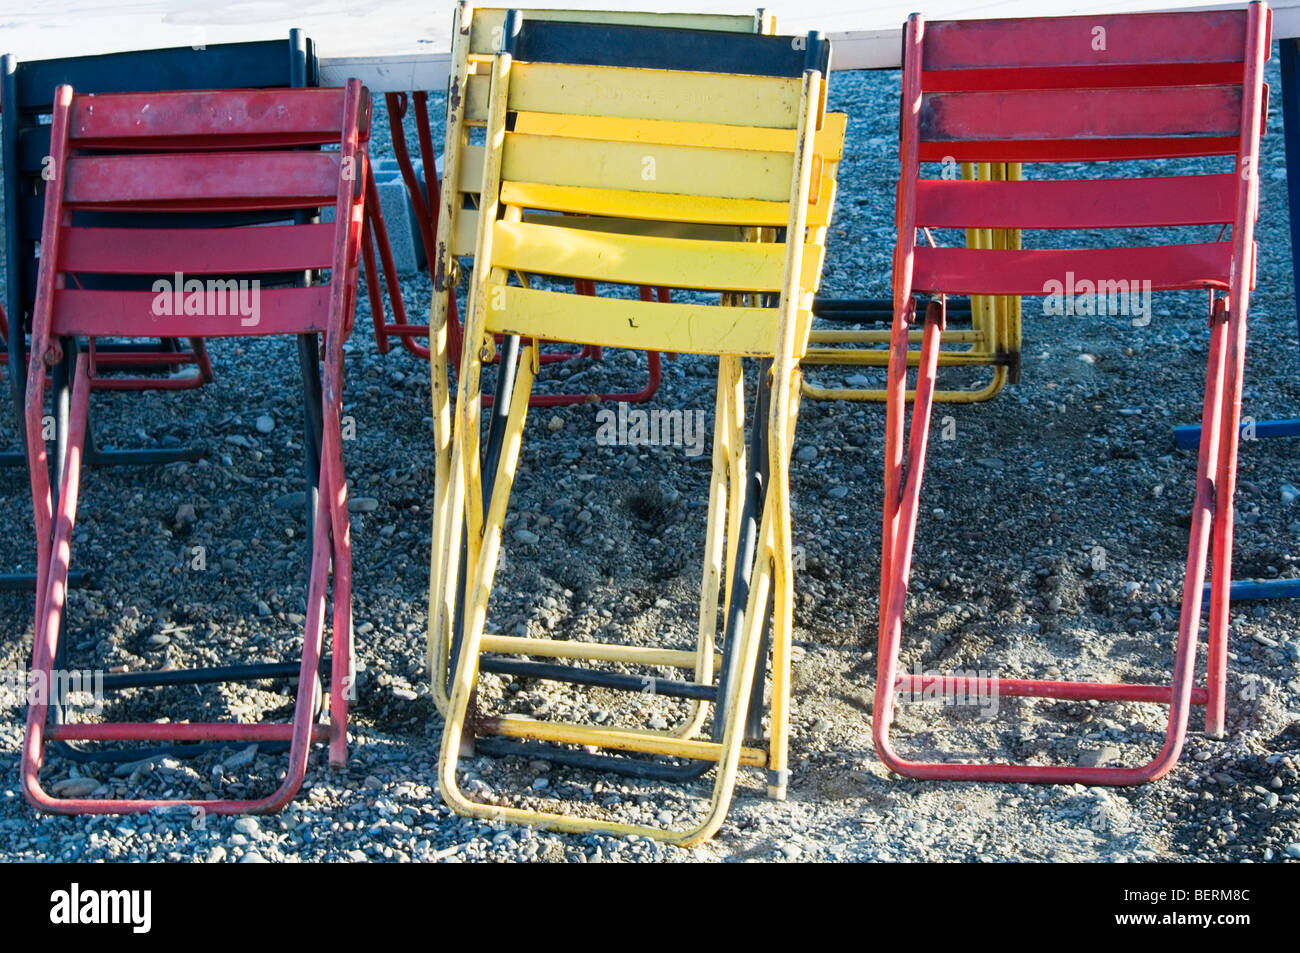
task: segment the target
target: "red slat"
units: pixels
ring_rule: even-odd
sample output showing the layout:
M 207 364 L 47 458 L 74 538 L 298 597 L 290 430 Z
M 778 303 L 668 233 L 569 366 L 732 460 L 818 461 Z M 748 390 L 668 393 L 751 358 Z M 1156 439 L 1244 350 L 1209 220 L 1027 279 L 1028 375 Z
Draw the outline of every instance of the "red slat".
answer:
M 1043 140 L 1080 138 L 1225 137 L 1240 133 L 1241 86 L 1207 86 L 1201 87 L 1136 88 L 1076 90 L 987 91 L 924 94 L 919 118 L 921 138 L 927 141 L 973 140 Z
M 1161 227 L 1231 223 L 1235 217 L 1237 175 L 1227 174 L 1121 179 L 992 181 L 918 179 L 916 225 L 924 227 L 972 227 L 1040 229 L 1071 228 Z
M 328 323 L 330 286 L 322 285 L 300 288 L 257 289 L 255 299 L 250 288 L 245 297 L 247 304 L 256 301 L 256 324 L 244 325 L 240 309 L 238 292 L 218 292 L 209 299 L 205 290 L 201 305 L 205 314 L 157 315 L 152 308 L 162 292 L 60 289 L 54 295 L 51 333 L 69 335 L 138 337 L 228 337 L 274 335 L 325 331 Z
M 965 142 L 949 141 L 924 142 L 919 144 L 919 159 L 923 162 L 939 162 L 951 157 L 958 161 L 1001 162 L 1060 162 L 1111 161 L 1235 155 L 1240 147 L 1240 137 L 1235 136 L 1199 138 L 1078 139 L 1070 140 L 974 141 Z
M 975 90 L 1046 89 L 1091 89 L 1125 87 L 1150 87 L 1242 83 L 1244 64 L 1237 63 L 1191 63 L 1162 66 L 1133 65 L 1060 67 L 1038 67 L 1018 69 L 996 68 L 979 68 L 948 70 L 925 70 L 922 75 L 923 89 L 927 92 Z
M 912 287 L 918 291 L 975 294 L 1044 295 L 1048 281 L 1065 282 L 1071 272 L 1075 286 L 1082 281 L 1150 281 L 1152 291 L 1210 287 L 1226 288 L 1229 280 L 1232 249 L 1231 241 L 1196 244 L 1096 249 L 986 250 L 918 246 L 915 251 Z
M 310 89 L 232 90 L 197 92 L 157 92 L 76 96 L 73 102 L 69 136 L 74 149 L 100 144 L 127 145 L 132 140 L 183 137 L 236 136 L 250 145 L 270 145 L 286 136 L 298 139 L 309 137 L 317 141 L 338 142 L 342 127 L 343 89 L 318 88 Z
M 339 180 L 339 162 L 337 154 L 314 152 L 266 152 L 258 153 L 162 154 L 73 157 L 67 161 L 64 207 L 141 204 L 152 208 L 176 206 L 226 207 L 239 202 L 241 207 L 262 207 L 264 201 L 277 208 L 289 201 L 301 204 L 334 204 Z
M 336 228 L 333 223 L 199 229 L 64 228 L 59 253 L 59 271 L 71 272 L 159 275 L 179 271 L 188 274 L 212 274 L 259 273 L 331 267 Z
M 928 22 L 925 26 L 923 58 L 926 69 L 959 69 L 977 67 L 1033 67 L 1206 62 L 1242 62 L 1246 39 L 1247 19 L 1244 10 L 1206 12 L 1186 12 L 1060 17 L 1049 19 L 997 19 Z

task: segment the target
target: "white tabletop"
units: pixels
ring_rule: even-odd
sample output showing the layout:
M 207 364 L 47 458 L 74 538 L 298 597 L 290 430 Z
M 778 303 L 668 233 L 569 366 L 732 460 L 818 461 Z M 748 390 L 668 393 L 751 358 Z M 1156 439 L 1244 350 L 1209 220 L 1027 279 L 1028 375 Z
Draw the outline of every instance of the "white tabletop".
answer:
M 175 46 L 210 44 L 286 36 L 290 28 L 303 27 L 317 44 L 324 84 L 338 85 L 351 76 L 362 79 L 374 92 L 443 88 L 448 73 L 453 0 L 230 0 L 0 0 L 0 52 L 11 52 L 24 60 Z M 828 34 L 834 45 L 834 69 L 898 68 L 902 25 L 911 12 L 920 11 L 932 20 L 1241 7 L 1241 3 L 1215 3 L 1192 0 L 771 0 L 749 4 L 741 0 L 576 0 L 554 0 L 553 7 L 607 9 L 615 5 L 654 11 L 746 13 L 761 5 L 775 15 L 782 33 L 798 34 L 816 29 Z M 1278 37 L 1300 37 L 1300 0 L 1274 0 L 1274 34 Z M 505 0 L 489 0 L 483 6 L 506 6 Z

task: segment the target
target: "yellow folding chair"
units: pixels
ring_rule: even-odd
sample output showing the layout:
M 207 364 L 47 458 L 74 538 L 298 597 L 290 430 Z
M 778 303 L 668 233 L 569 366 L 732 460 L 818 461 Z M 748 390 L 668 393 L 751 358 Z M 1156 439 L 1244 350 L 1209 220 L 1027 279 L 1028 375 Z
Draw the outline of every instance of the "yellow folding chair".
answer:
M 453 306 L 453 296 L 461 280 L 460 261 L 475 254 L 484 147 L 470 142 L 472 130 L 486 126 L 490 64 L 495 53 L 502 48 L 507 9 L 503 8 L 477 8 L 462 0 L 454 13 L 452 63 L 447 110 L 440 212 L 437 225 L 437 260 L 432 269 L 434 287 L 430 334 L 436 485 L 445 489 L 450 462 L 451 416 L 449 357 L 462 351 L 461 332 Z M 519 10 L 519 22 L 583 24 L 592 27 L 639 27 L 658 31 L 687 29 L 737 34 L 770 34 L 775 32 L 775 19 L 761 10 L 747 15 L 570 10 Z M 433 676 L 433 696 L 439 711 L 447 712 L 450 646 L 433 638 L 433 619 L 430 623 L 428 667 Z M 435 540 L 446 514 L 446 499 L 440 492 L 434 500 Z M 437 561 L 445 556 L 434 547 L 431 580 L 439 576 Z M 599 38 L 590 38 L 589 47 L 599 50 Z M 599 220 L 586 222 L 599 228 Z M 681 234 L 681 223 L 672 224 Z
M 789 656 L 793 606 L 788 467 L 799 395 L 799 360 L 806 346 L 832 199 L 822 180 L 823 154 L 838 151 L 842 126 L 824 124 L 825 73 L 811 68 L 797 76 L 749 75 L 517 62 L 506 52 L 493 59 L 475 257 L 446 492 L 447 514 L 434 536 L 436 578 L 430 614 L 434 647 L 445 644 L 457 610 L 463 623 L 440 754 L 439 782 L 444 799 L 460 814 L 572 831 L 643 835 L 689 846 L 712 835 L 725 818 L 740 764 L 768 768 L 769 794 L 784 796 L 789 718 Z M 698 646 L 692 651 L 485 634 L 486 615 L 541 340 L 720 356 Z M 687 779 L 717 766 L 709 807 L 686 828 L 669 829 L 469 799 L 458 783 L 458 764 L 465 741 L 491 734 L 566 749 L 584 767 L 630 760 L 653 767 L 643 776 Z M 686 669 L 693 680 L 646 678 L 586 666 L 539 663 L 538 677 L 674 696 L 698 703 L 688 730 L 696 733 L 713 710 L 708 740 L 669 731 L 610 727 L 483 711 L 475 692 L 481 661 L 489 654 Z M 507 407 L 499 454 L 480 460 L 480 373 L 495 353 L 498 334 L 521 342 L 515 376 L 498 384 L 498 397 Z M 719 303 L 636 301 L 540 289 L 537 275 L 554 288 L 576 279 L 632 286 L 661 284 L 720 294 Z M 771 731 L 766 745 L 749 743 L 746 725 L 772 597 Z M 738 494 L 736 474 L 745 470 L 742 360 L 763 360 L 760 408 L 751 436 L 749 486 Z M 711 227 L 708 239 L 682 233 L 646 234 L 645 223 Z M 470 567 L 462 600 L 452 554 L 459 553 L 463 536 Z M 721 589 L 726 623 L 719 655 L 714 637 Z M 551 212 L 544 221 L 525 217 L 525 210 Z M 825 41 L 809 40 L 809 63 Z M 722 586 L 724 538 L 729 584 Z
M 999 393 L 1006 383 L 1019 380 L 1021 348 L 1021 298 L 1014 296 L 970 296 L 970 300 L 970 328 L 946 328 L 940 335 L 939 366 L 991 368 L 991 377 L 979 384 L 935 390 L 932 400 L 939 402 L 968 403 L 987 401 Z M 887 325 L 893 308 L 887 304 L 881 313 L 882 329 L 866 329 L 814 327 L 810 335 L 810 347 L 801 365 L 887 368 L 889 357 L 890 332 Z M 814 400 L 885 401 L 887 393 L 883 386 L 878 388 L 823 385 L 805 377 L 802 394 Z M 1022 163 L 960 163 L 962 180 L 999 181 L 1021 181 Z M 984 229 L 966 229 L 967 247 L 978 249 L 1020 249 L 1019 229 Z M 839 315 L 850 318 L 861 318 L 860 302 L 844 302 L 846 309 L 837 309 L 833 300 L 825 303 L 818 315 L 822 323 Z M 912 332 L 907 358 L 909 366 L 916 367 L 920 358 L 921 331 Z M 951 158 L 942 163 L 945 175 L 955 176 L 958 164 Z M 906 395 L 909 402 L 914 396 L 910 390 Z

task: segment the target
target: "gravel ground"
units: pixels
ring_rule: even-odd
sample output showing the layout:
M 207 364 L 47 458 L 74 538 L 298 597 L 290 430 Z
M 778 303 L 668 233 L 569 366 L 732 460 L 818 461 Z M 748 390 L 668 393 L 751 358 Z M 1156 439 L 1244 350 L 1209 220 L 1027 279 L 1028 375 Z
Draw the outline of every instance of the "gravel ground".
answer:
M 0 855 L 7 859 L 328 860 L 1280 860 L 1300 857 L 1300 643 L 1295 602 L 1245 603 L 1234 610 L 1227 740 L 1190 735 L 1182 760 L 1163 782 L 1130 789 L 922 783 L 890 777 L 870 746 L 883 435 L 881 407 L 804 402 L 796 447 L 793 529 L 798 552 L 791 794 L 784 804 L 764 799 L 761 773 L 744 770 L 728 820 L 713 842 L 689 852 L 642 839 L 566 836 L 455 818 L 441 803 L 434 778 L 441 723 L 428 692 L 424 648 L 429 523 L 428 368 L 405 353 L 377 354 L 363 296 L 349 350 L 346 410 L 357 430 L 346 450 L 354 507 L 355 620 L 362 681 L 348 768 L 332 772 L 318 749 L 301 794 L 277 817 L 52 818 L 35 815 L 18 792 L 21 706 L 0 710 Z M 1173 448 L 1171 427 L 1198 418 L 1206 344 L 1202 297 L 1158 296 L 1151 326 L 1134 328 L 1126 317 L 1052 318 L 1026 307 L 1024 380 L 985 405 L 939 407 L 927 478 L 903 664 L 1024 676 L 1162 680 L 1171 667 L 1195 457 Z M 67 626 L 75 666 L 113 669 L 292 658 L 300 645 L 304 592 L 300 408 L 288 344 L 215 342 L 216 382 L 190 394 L 95 395 L 100 442 L 122 446 L 193 443 L 205 451 L 200 463 L 87 473 L 73 559 L 93 580 L 71 597 Z M 683 646 L 692 642 L 710 454 L 599 445 L 595 406 L 533 412 L 491 613 L 497 631 Z M 996 751 L 1037 760 L 1136 763 L 1159 748 L 1164 708 L 1147 705 L 1048 704 L 1004 698 L 995 720 L 914 705 L 901 708 L 895 736 L 904 753 Z M 886 296 L 889 286 L 898 73 L 836 74 L 831 105 L 853 116 L 824 281 L 826 294 Z M 1295 415 L 1300 404 L 1280 107 L 1274 107 L 1264 148 L 1258 291 L 1253 303 L 1246 413 L 1258 419 Z M 470 758 L 468 786 L 479 798 L 536 804 L 556 799 L 630 820 L 682 824 L 708 794 L 711 779 L 677 790 L 516 759 Z M 1300 485 L 1289 441 L 1253 441 L 1242 446 L 1236 576 L 1298 576 Z M 272 789 L 282 766 L 275 754 L 233 749 L 205 757 L 80 770 L 55 760 L 46 783 L 66 793 L 249 796 Z M 267 683 L 125 693 L 105 706 L 114 719 L 286 717 L 292 690 Z M 522 711 L 660 727 L 684 716 L 680 707 L 486 678 L 484 699 Z M 0 474 L 0 568 L 31 569 L 30 503 L 21 469 Z M 714 361 L 687 357 L 668 362 L 655 406 L 712 414 Z M 602 362 L 546 368 L 539 389 L 622 387 L 644 375 L 643 358 L 610 352 Z M 19 670 L 31 657 L 31 595 L 0 592 L 0 669 Z M 411 315 L 427 313 L 427 275 L 403 283 Z M 381 108 L 374 154 L 390 152 Z M 194 547 L 204 547 L 206 569 L 193 570 Z

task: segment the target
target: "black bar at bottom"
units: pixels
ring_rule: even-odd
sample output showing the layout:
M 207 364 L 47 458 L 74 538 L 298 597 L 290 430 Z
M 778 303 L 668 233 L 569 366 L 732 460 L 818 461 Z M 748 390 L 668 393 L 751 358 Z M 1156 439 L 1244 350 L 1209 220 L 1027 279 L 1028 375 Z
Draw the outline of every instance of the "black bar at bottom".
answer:
M 716 686 L 587 669 L 558 664 L 491 658 L 483 658 L 479 665 L 480 671 L 522 677 L 528 677 L 670 697 L 708 701 L 716 701 L 717 690 Z

